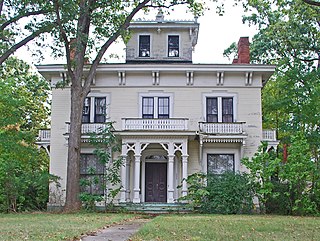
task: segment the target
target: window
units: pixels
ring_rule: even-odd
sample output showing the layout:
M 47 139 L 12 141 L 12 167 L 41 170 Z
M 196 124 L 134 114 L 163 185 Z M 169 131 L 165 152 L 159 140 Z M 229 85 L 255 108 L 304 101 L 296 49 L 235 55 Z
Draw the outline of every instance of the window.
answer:
M 150 57 L 150 36 L 148 35 L 140 35 L 139 38 L 139 57 Z
M 167 97 L 158 97 L 158 118 L 169 118 L 169 98 Z
M 142 110 L 142 118 L 146 118 L 151 119 L 149 118 L 154 118 L 154 98 L 152 97 L 143 97 Z
M 207 173 L 210 174 L 221 174 L 226 171 L 235 171 L 234 154 L 208 154 L 207 157 Z
M 81 154 L 80 159 L 80 186 L 81 192 L 85 192 L 85 193 L 102 195 L 104 194 L 105 186 L 104 182 L 105 182 L 104 178 L 105 172 L 105 165 L 100 161 L 99 160 L 96 155 L 90 154 Z
M 207 97 L 206 100 L 206 121 L 209 122 L 234 122 L 234 102 L 233 97 Z
M 169 108 L 170 102 L 169 97 L 142 97 L 142 118 L 148 118 L 146 119 L 155 118 L 169 118 Z
M 179 57 L 179 36 L 175 35 L 169 35 L 168 38 L 168 57 Z
M 222 98 L 222 122 L 233 122 L 233 98 Z
M 217 98 L 207 98 L 206 102 L 207 110 L 207 122 L 218 122 L 218 103 Z
M 91 102 L 91 98 L 85 98 L 83 108 L 82 122 L 85 123 L 89 123 L 90 121 L 90 110 Z
M 106 98 L 104 97 L 95 97 L 95 104 L 94 121 L 96 123 L 104 123 L 106 119 Z
M 86 97 L 84 101 L 82 119 L 82 123 L 104 123 L 106 120 L 106 97 Z

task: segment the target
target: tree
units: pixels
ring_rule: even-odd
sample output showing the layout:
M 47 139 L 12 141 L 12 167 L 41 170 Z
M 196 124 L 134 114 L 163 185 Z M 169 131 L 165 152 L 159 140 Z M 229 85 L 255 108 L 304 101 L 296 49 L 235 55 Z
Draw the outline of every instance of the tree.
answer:
M 49 18 L 45 18 L 51 15 L 53 11 L 51 2 L 43 0 L 26 0 L 22 1 L 18 0 L 0 0 L 0 65 L 11 55 L 18 49 L 33 40 L 38 38 L 39 36 L 43 36 L 44 33 L 52 31 L 55 26 L 54 22 Z
M 275 5 L 273 1 L 248 1 L 246 5 L 246 11 L 253 10 L 257 12 L 245 17 L 243 21 L 259 26 L 259 33 L 253 38 L 253 42 L 251 46 L 252 52 L 252 59 L 254 63 L 274 63 L 279 65 L 284 64 L 288 64 L 294 60 L 313 64 L 319 68 L 320 62 L 320 33 L 319 29 L 320 25 L 320 8 L 309 5 L 300 0 L 296 1 L 285 1 L 278 1 Z
M 36 75 L 31 73 L 28 65 L 21 61 L 15 58 L 10 58 L 4 62 L 3 67 L 0 71 L 0 177 L 0 211 L 13 211 L 45 208 L 48 194 L 48 183 L 49 179 L 48 168 L 48 158 L 46 154 L 38 149 L 34 144 L 38 130 L 45 125 L 48 115 L 48 106 L 47 101 L 49 89 L 48 83 L 43 79 Z
M 53 32 L 57 48 L 63 46 L 65 51 L 64 53 L 67 60 L 67 77 L 70 82 L 71 96 L 70 132 L 68 146 L 67 182 L 65 211 L 69 211 L 78 210 L 81 206 L 79 195 L 80 191 L 79 182 L 79 168 L 81 137 L 81 122 L 83 102 L 85 98 L 90 91 L 90 86 L 95 75 L 97 67 L 110 45 L 120 37 L 127 38 L 128 34 L 127 29 L 134 16 L 140 11 L 146 10 L 149 8 L 158 8 L 169 9 L 176 5 L 187 4 L 195 15 L 199 15 L 204 9 L 203 5 L 194 0 L 178 0 L 164 1 L 160 0 L 156 1 L 147 0 L 133 1 L 96 1 L 92 0 L 70 1 L 66 4 L 60 0 L 53 0 L 55 14 L 54 18 L 58 25 L 58 31 Z M 91 56 L 96 56 L 91 60 L 91 64 L 86 65 L 86 62 Z
M 263 90 L 262 96 L 263 104 L 263 116 L 264 126 L 268 128 L 276 128 L 278 132 L 278 136 L 283 144 L 289 145 L 289 152 L 288 163 L 284 166 L 288 169 L 285 175 L 292 175 L 291 183 L 295 183 L 294 178 L 299 178 L 288 171 L 294 163 L 308 162 L 303 158 L 308 158 L 314 165 L 318 173 L 319 171 L 319 164 L 320 136 L 319 132 L 320 124 L 319 120 L 320 110 L 319 106 L 320 86 L 319 78 L 320 74 L 320 10 L 318 1 L 307 1 L 302 0 L 298 1 L 253 1 L 246 1 L 245 7 L 248 11 L 254 10 L 252 14 L 243 18 L 250 24 L 256 24 L 259 28 L 258 34 L 254 36 L 251 48 L 251 59 L 253 63 L 265 63 L 277 65 L 277 70 L 272 80 L 267 83 Z M 296 146 L 305 147 L 303 140 L 307 140 L 308 148 L 303 149 L 304 157 L 298 156 L 299 151 L 297 151 Z M 318 185 L 315 177 L 312 185 Z M 300 138 L 298 142 L 296 136 L 303 136 L 304 139 Z M 312 170 L 308 169 L 309 175 L 312 176 Z M 311 181 L 310 179 L 305 178 L 304 180 Z
M 320 7 L 320 1 L 305 0 L 302 1 L 306 3 L 307 3 L 307 4 L 315 6 Z

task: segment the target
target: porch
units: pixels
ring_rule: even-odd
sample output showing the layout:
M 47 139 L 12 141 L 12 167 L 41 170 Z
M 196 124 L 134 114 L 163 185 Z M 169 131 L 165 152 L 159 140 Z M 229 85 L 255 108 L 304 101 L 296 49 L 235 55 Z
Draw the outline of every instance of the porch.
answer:
M 170 204 L 179 202 L 179 198 L 187 195 L 187 186 L 186 182 L 188 166 L 188 156 L 187 149 L 188 137 L 166 136 L 149 137 L 145 136 L 122 136 L 122 153 L 121 155 L 123 162 L 120 173 L 121 175 L 121 187 L 119 204 L 130 203 L 136 204 L 143 203 L 163 203 Z M 176 188 L 181 185 L 181 189 Z

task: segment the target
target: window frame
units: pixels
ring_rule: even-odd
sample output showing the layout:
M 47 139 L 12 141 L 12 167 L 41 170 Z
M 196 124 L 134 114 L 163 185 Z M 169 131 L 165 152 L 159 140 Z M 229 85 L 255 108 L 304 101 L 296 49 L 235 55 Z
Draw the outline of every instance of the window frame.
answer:
M 110 100 L 110 95 L 108 94 L 93 93 L 89 93 L 86 98 L 90 98 L 90 102 L 89 115 L 88 114 L 85 116 L 89 116 L 89 121 L 84 122 L 83 114 L 84 112 L 84 105 L 83 103 L 82 114 L 82 123 L 86 124 L 87 123 L 106 123 L 109 118 Z M 96 107 L 96 99 L 100 99 L 98 98 L 105 98 L 105 112 L 104 117 L 105 115 L 104 122 L 98 121 L 100 122 L 97 122 Z
M 101 172 L 95 173 L 93 174 L 89 173 L 87 164 L 86 166 L 86 170 L 87 171 L 83 172 L 82 164 L 84 159 L 87 160 L 88 156 L 93 156 L 96 162 L 99 162 L 99 160 L 97 156 L 92 153 L 81 153 L 80 156 L 80 179 L 90 180 L 92 181 L 95 177 L 99 178 L 102 183 L 99 183 L 98 190 L 98 192 L 94 187 L 98 185 L 92 184 L 90 186 L 84 187 L 80 187 L 81 192 L 88 192 L 88 189 L 91 191 L 88 193 L 103 196 L 105 195 L 105 188 L 104 188 L 107 184 L 102 182 L 105 182 L 106 166 L 104 165 L 103 167 L 103 163 L 100 163 L 100 168 L 98 169 L 103 169 L 103 171 Z M 87 158 L 84 158 L 84 156 L 87 156 Z
M 236 155 L 233 153 L 207 153 L 207 174 L 216 175 L 220 175 L 227 171 L 232 171 L 234 174 L 236 170 L 236 163 L 235 159 Z M 232 170 L 230 170 L 226 169 L 219 173 L 209 173 L 209 156 L 222 156 L 220 155 L 232 156 Z
M 202 101 L 203 111 L 203 120 L 206 122 L 208 122 L 207 103 L 207 99 L 210 98 L 217 98 L 217 107 L 218 105 L 217 112 L 218 114 L 217 123 L 233 123 L 237 122 L 237 113 L 238 97 L 236 93 L 205 93 L 204 92 Z M 223 122 L 223 103 L 222 103 L 224 98 L 232 98 L 233 101 L 232 106 L 233 113 L 232 118 L 232 122 Z
M 139 34 L 138 37 L 138 57 L 141 58 L 150 58 L 151 56 L 151 35 L 149 34 Z M 149 56 L 142 56 L 141 47 L 141 38 L 139 37 L 149 37 Z
M 180 43 L 181 39 L 179 34 L 170 33 L 172 34 L 168 34 L 167 37 L 167 57 L 170 58 L 179 58 L 181 55 L 181 49 L 180 45 L 181 47 L 181 41 Z M 178 55 L 176 56 L 170 56 L 170 52 L 169 41 L 170 43 L 169 38 L 172 37 L 178 37 Z
M 139 116 L 140 118 L 144 118 L 143 115 L 144 115 L 143 110 L 143 98 L 152 98 L 154 99 L 153 104 L 153 119 L 163 118 L 166 119 L 173 118 L 173 93 L 139 93 Z M 164 117 L 159 117 L 159 99 L 163 99 L 161 98 L 168 98 L 168 115 Z

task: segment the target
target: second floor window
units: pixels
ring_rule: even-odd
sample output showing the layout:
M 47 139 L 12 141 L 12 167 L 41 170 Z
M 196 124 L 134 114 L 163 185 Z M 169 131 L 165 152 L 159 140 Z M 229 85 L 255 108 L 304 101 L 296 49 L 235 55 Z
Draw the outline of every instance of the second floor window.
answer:
M 206 100 L 206 121 L 209 122 L 233 122 L 234 120 L 233 101 L 233 97 L 207 97 Z
M 179 57 L 179 36 L 175 35 L 169 35 L 168 38 L 168 57 Z
M 86 97 L 84 101 L 82 118 L 82 122 L 85 123 L 104 123 L 106 120 L 106 97 Z
M 142 100 L 142 118 L 150 119 L 151 118 L 169 118 L 169 105 L 170 105 L 169 101 L 169 97 L 143 97 Z
M 139 57 L 150 57 L 150 36 L 148 35 L 140 35 L 139 38 Z

